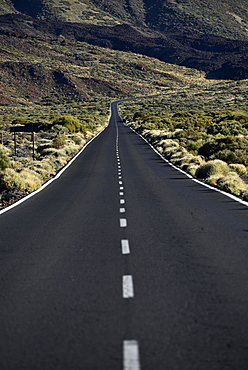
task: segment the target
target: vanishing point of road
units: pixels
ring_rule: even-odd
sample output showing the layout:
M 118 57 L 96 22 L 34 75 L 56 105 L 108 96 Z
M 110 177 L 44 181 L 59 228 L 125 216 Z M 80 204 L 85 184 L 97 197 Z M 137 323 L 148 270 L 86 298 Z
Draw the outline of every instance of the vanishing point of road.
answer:
M 168 164 L 139 136 L 123 124 L 118 114 L 117 102 L 111 104 L 111 117 L 108 126 L 81 153 L 65 171 L 44 189 L 17 206 L 0 215 L 0 370 L 7 370 L 184 370 L 248 370 L 248 207 L 220 193 L 195 182 Z

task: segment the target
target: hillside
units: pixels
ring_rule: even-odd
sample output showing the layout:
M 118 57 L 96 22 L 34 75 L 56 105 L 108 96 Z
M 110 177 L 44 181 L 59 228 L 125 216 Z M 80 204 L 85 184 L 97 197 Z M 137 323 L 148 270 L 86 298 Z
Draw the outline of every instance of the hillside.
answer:
M 215 36 L 195 35 L 187 35 L 180 33 L 163 33 L 156 31 L 143 30 L 129 24 L 121 24 L 113 26 L 103 26 L 99 25 L 43 20 L 32 18 L 20 14 L 0 15 L 0 33 L 6 37 L 11 34 L 16 35 L 20 38 L 33 37 L 54 38 L 56 39 L 59 35 L 64 37 L 71 42 L 82 41 L 89 44 L 116 50 L 138 53 L 159 59 L 164 62 L 176 64 L 198 69 L 207 73 L 207 77 L 212 78 L 231 79 L 240 80 L 248 77 L 248 68 L 246 58 L 248 47 L 248 42 L 235 40 L 231 40 Z
M 1 14 L 13 12 L 13 6 L 20 12 L 35 17 L 54 19 L 73 22 L 83 22 L 108 25 L 120 23 L 129 23 L 137 26 L 144 26 L 164 32 L 177 32 L 215 35 L 235 39 L 248 40 L 248 5 L 246 0 L 239 0 L 238 5 L 236 0 L 156 0 L 154 3 L 149 0 L 67 0 L 0 0 Z

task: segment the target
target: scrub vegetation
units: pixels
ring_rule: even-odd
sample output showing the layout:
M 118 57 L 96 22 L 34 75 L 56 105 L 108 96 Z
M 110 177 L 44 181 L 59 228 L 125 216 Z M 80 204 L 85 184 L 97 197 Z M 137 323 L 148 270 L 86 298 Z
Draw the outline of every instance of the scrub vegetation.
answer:
M 37 115 L 33 118 L 31 115 L 14 119 L 11 124 L 12 126 L 38 121 L 40 125 L 40 131 L 35 133 L 34 158 L 33 157 L 33 142 L 32 133 L 16 133 L 16 147 L 15 147 L 12 134 L 3 131 L 2 145 L 0 145 L 0 187 L 1 193 L 0 204 L 2 207 L 8 205 L 23 196 L 41 187 L 43 183 L 56 174 L 84 145 L 91 138 L 105 126 L 107 120 L 105 115 L 92 115 L 86 114 L 85 117 L 82 113 L 77 116 L 69 115 L 52 116 L 48 114 L 46 117 Z
M 248 200 L 247 172 L 248 168 L 248 112 L 245 108 L 245 104 L 241 105 L 240 109 L 235 109 L 236 104 L 229 95 L 229 103 L 234 109 L 218 109 L 218 102 L 212 100 L 210 91 L 204 98 L 205 109 L 196 109 L 193 98 L 191 102 L 192 107 L 185 110 L 188 103 L 179 97 L 177 101 L 178 109 L 174 109 L 170 101 L 163 98 L 154 99 L 149 102 L 139 102 L 139 111 L 133 103 L 126 103 L 121 105 L 122 114 L 125 118 L 126 123 L 147 139 L 162 155 L 172 163 L 190 174 L 194 177 L 244 199 Z M 227 99 L 228 104 L 228 94 L 224 94 L 221 99 Z

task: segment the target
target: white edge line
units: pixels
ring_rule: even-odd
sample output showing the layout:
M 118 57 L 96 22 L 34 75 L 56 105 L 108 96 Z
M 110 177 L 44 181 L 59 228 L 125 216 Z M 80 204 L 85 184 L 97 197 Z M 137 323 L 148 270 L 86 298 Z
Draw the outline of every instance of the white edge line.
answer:
M 140 370 L 139 348 L 138 342 L 135 340 L 124 340 L 123 343 L 123 369 L 126 370 Z
M 190 179 L 195 182 L 208 188 L 212 190 L 220 193 L 242 204 L 247 207 L 248 207 L 248 202 L 245 201 L 239 198 L 232 194 L 227 193 L 222 190 L 219 189 L 205 183 L 195 178 L 191 175 L 179 168 L 173 164 L 159 153 L 143 136 L 138 133 L 132 128 L 126 125 L 126 127 L 127 127 L 133 131 L 133 132 L 139 136 L 153 149 L 155 153 L 159 155 L 162 160 L 163 160 L 172 167 L 188 177 Z
M 46 182 L 38 189 L 33 192 L 22 198 L 16 202 L 5 208 L 1 210 L 0 211 L 0 215 L 14 208 L 43 190 L 54 181 L 58 179 L 63 173 L 76 159 L 85 149 L 89 144 L 107 128 L 107 126 L 102 130 L 95 136 L 88 141 L 83 147 L 67 164 L 51 179 Z

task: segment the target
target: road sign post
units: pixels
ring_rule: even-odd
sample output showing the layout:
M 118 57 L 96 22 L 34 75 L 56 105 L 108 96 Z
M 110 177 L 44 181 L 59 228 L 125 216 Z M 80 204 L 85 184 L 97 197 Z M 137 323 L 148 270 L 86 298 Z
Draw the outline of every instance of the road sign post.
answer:
M 28 123 L 24 125 L 26 126 L 14 126 L 10 127 L 10 132 L 14 132 L 14 145 L 15 157 L 17 153 L 16 138 L 16 132 L 31 132 L 32 141 L 33 161 L 35 158 L 34 152 L 35 148 L 35 132 L 39 132 L 38 123 Z

